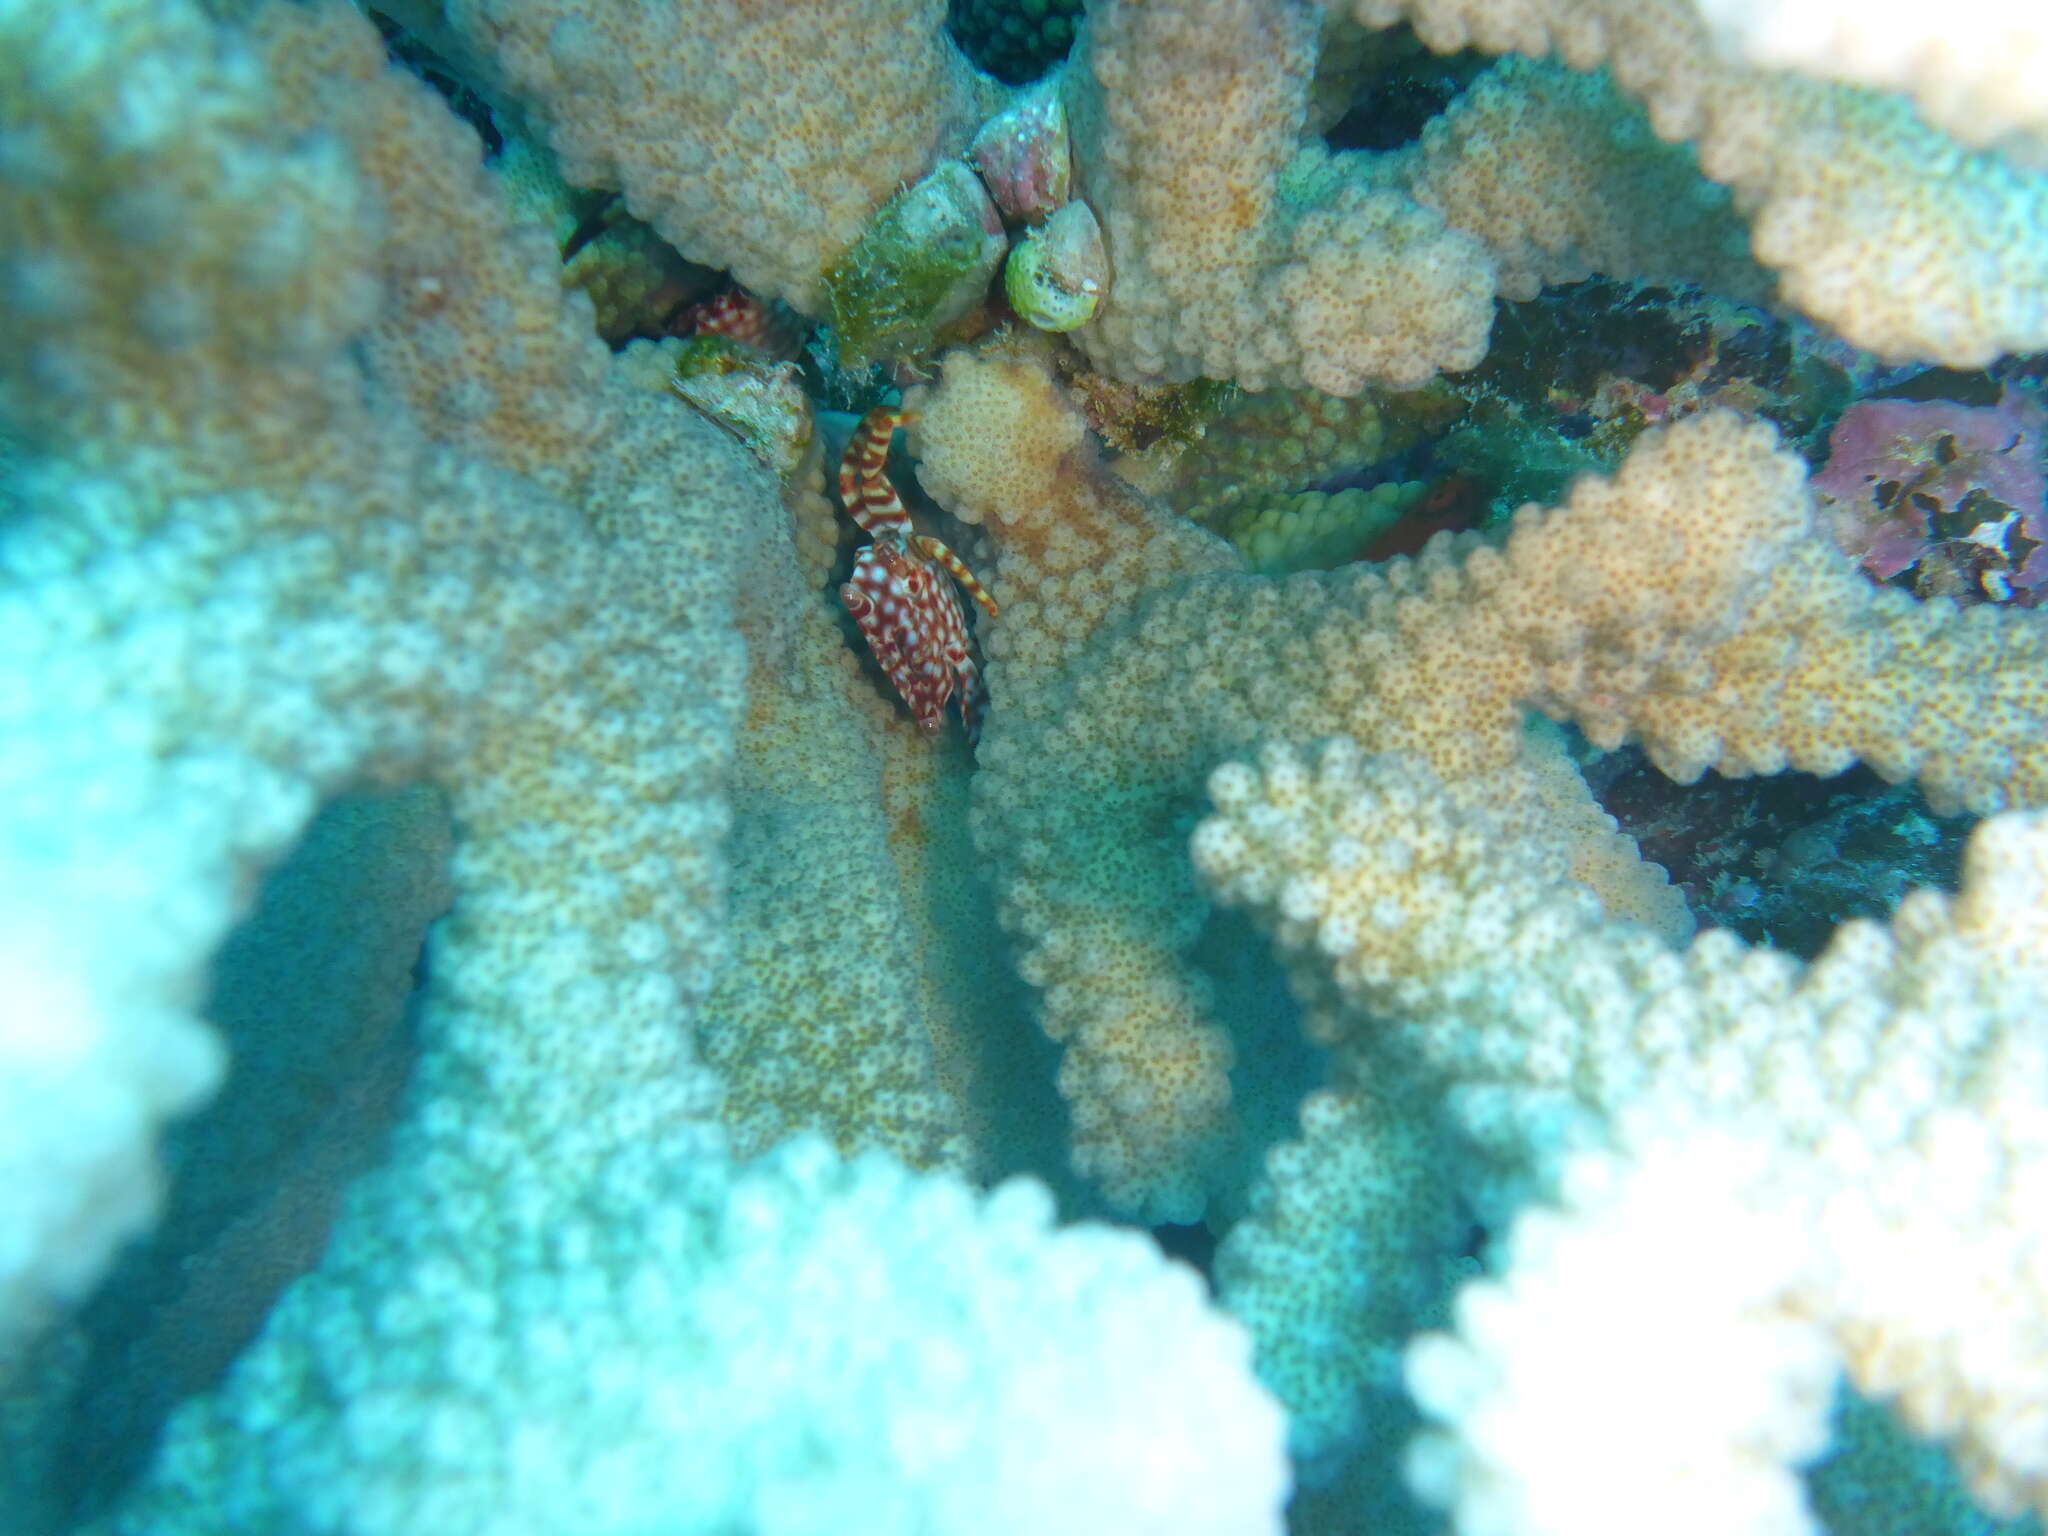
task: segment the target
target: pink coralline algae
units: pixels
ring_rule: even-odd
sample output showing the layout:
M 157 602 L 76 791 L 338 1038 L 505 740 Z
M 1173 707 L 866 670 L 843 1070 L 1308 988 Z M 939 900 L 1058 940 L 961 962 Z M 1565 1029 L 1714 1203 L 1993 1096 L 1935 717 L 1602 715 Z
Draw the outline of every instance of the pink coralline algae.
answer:
M 1830 436 L 1830 460 L 1812 481 L 1837 544 L 1877 580 L 1909 584 L 1920 594 L 2036 605 L 2048 589 L 2048 487 L 2042 471 L 2042 425 L 2048 414 L 2034 397 L 2008 387 L 1996 407 L 1970 407 L 1947 401 L 1866 400 L 1845 411 Z

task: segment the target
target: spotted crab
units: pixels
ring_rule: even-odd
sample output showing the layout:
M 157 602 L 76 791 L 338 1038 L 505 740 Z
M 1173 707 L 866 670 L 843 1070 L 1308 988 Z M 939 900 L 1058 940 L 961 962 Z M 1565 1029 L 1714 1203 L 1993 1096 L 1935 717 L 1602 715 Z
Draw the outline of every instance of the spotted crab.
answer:
M 998 606 L 964 562 L 939 539 L 917 534 L 885 468 L 891 437 L 909 418 L 900 408 L 878 407 L 863 417 L 842 458 L 838 483 L 843 508 L 872 541 L 857 553 L 850 579 L 840 586 L 839 596 L 891 683 L 928 737 L 943 728 L 947 700 L 957 695 L 960 714 L 970 743 L 977 741 L 987 698 L 969 646 L 965 617 L 951 584 L 956 581 L 993 620 Z

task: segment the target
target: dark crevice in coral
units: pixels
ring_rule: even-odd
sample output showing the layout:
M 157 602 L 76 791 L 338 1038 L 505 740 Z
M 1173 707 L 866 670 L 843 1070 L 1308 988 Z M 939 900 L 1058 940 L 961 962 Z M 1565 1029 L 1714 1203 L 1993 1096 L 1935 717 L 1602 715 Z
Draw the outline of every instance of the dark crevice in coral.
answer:
M 1751 944 L 1767 943 L 1804 959 L 1814 959 L 1840 924 L 1855 918 L 1885 920 L 1909 891 L 1919 886 L 1954 891 L 1959 877 L 1963 843 L 1977 818 L 1965 816 L 1936 817 L 1912 785 L 1888 785 L 1866 766 L 1824 779 L 1798 772 L 1735 780 L 1710 774 L 1692 786 L 1675 785 L 1651 766 L 1639 748 L 1627 747 L 1596 760 L 1586 774 L 1602 804 L 1636 838 L 1644 856 L 1666 868 L 1703 927 L 1726 927 Z
M 1213 1271 L 1217 1240 L 1215 1232 L 1206 1224 L 1195 1223 L 1186 1225 L 1162 1225 L 1151 1228 L 1151 1235 L 1164 1253 L 1187 1264 L 1198 1272 L 1213 1293 L 1214 1283 Z
M 561 258 L 565 264 L 574 259 L 578 254 L 601 236 L 611 226 L 617 211 L 616 196 L 606 198 L 591 211 L 585 214 L 561 245 Z
M 254 908 L 220 948 L 203 1014 L 218 1026 L 230 1051 L 229 1077 L 209 1105 L 171 1131 L 164 1150 L 171 1181 L 164 1218 L 128 1250 L 76 1319 L 87 1349 L 71 1408 L 54 1491 L 81 1521 L 103 1510 L 147 1462 L 175 1405 L 214 1386 L 258 1331 L 279 1293 L 319 1260 L 346 1187 L 379 1159 L 418 1051 L 411 1014 L 426 975 L 425 920 L 446 898 L 401 898 L 389 874 L 414 893 L 429 892 L 444 880 L 446 814 L 433 791 L 416 789 L 338 800 L 317 817 L 293 855 L 267 877 Z M 415 988 L 401 1000 L 392 985 L 390 944 L 403 925 L 412 939 L 400 974 Z M 381 900 L 392 927 L 348 916 L 349 902 Z M 406 828 L 432 820 L 442 839 L 419 842 Z
M 373 8 L 367 12 L 383 39 L 388 57 L 432 87 L 462 119 L 475 129 L 484 145 L 486 157 L 497 155 L 504 143 L 488 104 L 473 90 L 465 84 L 440 57 L 398 23 Z
M 1960 371 L 1930 366 L 1896 382 L 1871 389 L 1864 398 L 1921 401 L 1952 401 L 1966 406 L 1983 407 L 1998 405 L 2003 389 L 2002 380 L 1985 371 Z
M 1442 472 L 1459 471 L 1480 483 L 1498 521 L 1523 502 L 1555 505 L 1580 473 L 1612 473 L 1645 429 L 1718 404 L 1771 421 L 1789 446 L 1815 464 L 1826 458 L 1827 430 L 1853 397 L 1854 382 L 1827 348 L 1775 315 L 1689 288 L 1671 288 L 1597 279 L 1545 289 L 1536 299 L 1498 304 L 1490 352 L 1478 368 L 1432 386 L 1460 403 L 1461 420 L 1435 438 L 1431 449 Z
M 1331 150 L 1391 151 L 1417 141 L 1428 123 L 1443 113 L 1470 82 L 1495 61 L 1489 56 L 1471 51 L 1439 56 L 1419 49 L 1401 65 L 1373 79 L 1359 91 L 1342 117 L 1322 135 Z

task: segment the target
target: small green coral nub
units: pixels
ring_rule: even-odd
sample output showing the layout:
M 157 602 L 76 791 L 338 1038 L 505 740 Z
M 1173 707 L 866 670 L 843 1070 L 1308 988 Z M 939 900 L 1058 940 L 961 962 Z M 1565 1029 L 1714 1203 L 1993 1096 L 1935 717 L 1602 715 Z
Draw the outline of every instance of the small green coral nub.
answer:
M 1300 571 L 1333 569 L 1360 558 L 1430 491 L 1427 484 L 1416 482 L 1387 482 L 1368 489 L 1353 488 L 1333 493 L 1299 492 L 1240 508 L 1222 520 L 1219 530 L 1242 552 L 1250 569 L 1273 576 Z
M 1027 233 L 1011 252 L 1004 274 L 1006 295 L 1019 317 L 1041 330 L 1060 333 L 1075 330 L 1093 318 L 1109 285 L 1108 259 L 1099 224 L 1087 204 L 1077 201 L 1062 205 L 1042 226 Z
M 757 370 L 762 364 L 762 355 L 740 343 L 719 335 L 698 335 L 684 338 L 674 348 L 675 361 L 674 372 L 678 381 L 706 375 L 719 375 Z

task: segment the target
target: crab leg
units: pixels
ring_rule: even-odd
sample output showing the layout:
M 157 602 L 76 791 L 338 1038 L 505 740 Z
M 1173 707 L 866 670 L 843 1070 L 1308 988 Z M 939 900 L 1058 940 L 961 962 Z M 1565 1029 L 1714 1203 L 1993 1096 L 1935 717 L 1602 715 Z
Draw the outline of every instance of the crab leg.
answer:
M 1000 617 L 996 602 L 962 560 L 941 541 L 931 536 L 916 536 L 911 542 L 917 551 L 944 568 L 988 615 L 992 619 Z
M 909 421 L 908 415 L 898 408 L 878 407 L 862 418 L 842 457 L 839 473 L 839 489 L 842 505 L 858 526 L 875 538 L 891 535 L 907 540 L 913 530 L 907 513 L 885 471 L 890 442 L 896 429 Z

